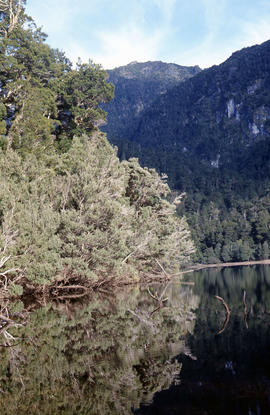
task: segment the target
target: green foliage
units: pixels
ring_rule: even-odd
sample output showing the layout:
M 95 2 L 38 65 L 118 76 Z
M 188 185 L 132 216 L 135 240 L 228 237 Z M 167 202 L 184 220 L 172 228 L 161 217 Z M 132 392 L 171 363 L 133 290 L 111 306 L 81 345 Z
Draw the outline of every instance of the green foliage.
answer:
M 24 160 L 12 150 L 0 154 L 0 180 L 1 184 L 0 194 L 1 232 L 0 246 L 1 251 L 13 256 L 8 265 L 27 273 L 28 278 L 41 283 L 48 283 L 56 272 L 61 269 L 60 242 L 56 234 L 60 222 L 59 213 L 52 208 L 53 193 L 51 193 L 54 173 L 50 167 L 43 164 L 32 153 Z M 48 164 L 51 161 L 47 159 Z
M 70 112 L 71 116 L 71 120 L 68 126 L 69 133 L 79 135 L 85 132 L 88 133 L 105 120 L 106 113 L 99 107 L 99 104 L 111 100 L 113 96 L 113 85 L 105 82 L 107 78 L 107 74 L 100 66 L 95 64 L 90 61 L 88 64 L 77 63 L 76 70 L 71 71 L 63 77 L 59 90 L 61 94 L 61 98 L 66 111 Z
M 94 279 L 104 275 L 136 275 L 139 271 L 160 270 L 156 258 L 169 270 L 178 269 L 180 264 L 188 259 L 193 250 L 186 221 L 175 216 L 176 205 L 163 199 L 169 191 L 167 184 L 159 177 L 155 171 L 141 168 L 136 160 L 120 163 L 115 151 L 102 134 L 96 133 L 90 137 L 75 138 L 68 153 L 58 154 L 46 152 L 41 158 L 33 151 L 23 158 L 11 149 L 0 155 L 0 202 L 2 237 L 2 249 L 13 258 L 10 263 L 13 267 L 22 269 L 30 280 L 42 284 L 50 283 L 59 272 L 68 269 L 77 275 Z
M 161 259 L 164 265 L 169 269 L 178 266 L 179 262 L 184 262 L 194 249 L 193 245 L 189 239 L 189 234 L 185 219 L 183 218 L 177 220 L 175 216 L 176 207 L 180 202 L 180 196 L 171 203 L 164 199 L 169 193 L 169 188 L 167 184 L 157 173 L 154 169 L 141 168 L 137 159 L 131 159 L 127 162 L 122 162 L 128 173 L 128 178 L 126 194 L 135 210 L 133 226 L 136 232 L 136 240 L 131 241 L 133 249 L 133 258 L 142 259 L 150 268 L 157 268 L 154 259 Z
M 5 0 L 2 7 L 7 17 L 3 19 L 1 24 L 5 26 L 0 37 L 0 80 L 1 84 L 0 101 L 0 134 L 6 135 L 7 143 L 2 140 L 2 148 L 10 147 L 17 150 L 24 156 L 30 152 L 43 152 L 53 145 L 61 151 L 67 151 L 74 134 L 90 133 L 105 117 L 105 112 L 99 107 L 100 103 L 109 101 L 113 95 L 113 86 L 106 82 L 107 74 L 101 67 L 90 62 L 88 64 L 78 63 L 76 69 L 72 70 L 70 61 L 65 57 L 64 53 L 49 47 L 45 42 L 46 36 L 24 12 L 24 2 L 20 2 Z M 7 120 L 7 131 L 2 120 Z M 11 1 L 12 9 L 6 7 Z M 14 15 L 14 24 L 9 24 Z
M 9 140 L 11 141 L 13 149 L 24 155 L 30 152 L 36 152 L 40 154 L 48 152 L 53 145 L 53 133 L 55 129 L 57 109 L 53 92 L 45 88 L 32 88 L 27 85 L 25 85 L 24 91 L 20 93 L 20 102 L 18 108 L 18 114 L 13 123 L 9 131 Z
M 9 287 L 9 288 L 8 292 L 11 297 L 18 297 L 22 295 L 23 293 L 23 287 L 21 285 L 17 284 L 11 283 Z

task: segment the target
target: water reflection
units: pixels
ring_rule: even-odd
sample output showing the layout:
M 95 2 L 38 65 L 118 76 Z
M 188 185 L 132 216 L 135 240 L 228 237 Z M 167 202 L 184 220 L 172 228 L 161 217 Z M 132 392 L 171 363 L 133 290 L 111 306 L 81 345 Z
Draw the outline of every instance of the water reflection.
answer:
M 229 268 L 222 270 L 209 269 L 194 274 L 195 283 L 194 294 L 200 298 L 199 305 L 196 311 L 196 321 L 193 334 L 189 336 L 188 345 L 197 358 L 196 362 L 182 355 L 179 356 L 179 361 L 183 364 L 181 374 L 181 384 L 159 394 L 155 396 L 153 404 L 147 407 L 142 405 L 136 414 L 184 414 L 246 415 L 251 414 L 270 415 L 270 266 L 258 266 L 257 267 Z M 222 298 L 229 310 L 229 318 L 224 305 L 215 296 Z
M 181 353 L 193 356 L 186 342 L 186 337 L 194 331 L 194 312 L 199 302 L 191 287 L 176 285 L 166 287 L 166 301 L 158 301 L 165 287 L 154 286 L 148 291 L 139 287 L 123 292 L 117 296 L 96 297 L 88 304 L 73 305 L 69 303 L 51 304 L 30 311 L 22 303 L 2 305 L 0 320 L 1 327 L 0 368 L 0 414 L 89 414 L 93 415 L 114 414 L 129 414 L 143 402 L 149 404 L 157 391 L 167 389 L 174 381 L 178 382 L 181 364 L 173 358 Z M 13 322 L 7 328 L 5 318 Z
M 0 313 L 0 414 L 70 414 L 89 415 L 168 414 L 243 415 L 251 414 L 270 415 L 270 267 L 261 266 L 245 268 L 202 271 L 186 277 L 195 280 L 195 286 L 183 286 L 179 281 L 167 286 L 154 285 L 148 288 L 137 287 L 123 291 L 116 296 L 109 295 L 93 298 L 88 304 L 54 303 L 42 306 L 17 304 L 2 304 Z

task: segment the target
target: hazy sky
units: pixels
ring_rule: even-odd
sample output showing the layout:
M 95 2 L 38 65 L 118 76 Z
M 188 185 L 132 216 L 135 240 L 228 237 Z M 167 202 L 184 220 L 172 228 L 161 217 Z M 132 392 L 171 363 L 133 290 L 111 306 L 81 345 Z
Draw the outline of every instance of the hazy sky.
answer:
M 63 50 L 72 61 L 76 61 L 77 57 L 81 57 L 84 62 L 90 59 L 108 69 L 126 64 L 132 61 L 160 60 L 166 62 L 172 62 L 182 65 L 198 65 L 203 68 L 218 64 L 228 58 L 231 53 L 244 47 L 264 42 L 270 38 L 270 0 L 42 0 L 27 0 L 27 13 L 32 16 L 38 25 L 49 35 L 48 42 L 51 46 Z

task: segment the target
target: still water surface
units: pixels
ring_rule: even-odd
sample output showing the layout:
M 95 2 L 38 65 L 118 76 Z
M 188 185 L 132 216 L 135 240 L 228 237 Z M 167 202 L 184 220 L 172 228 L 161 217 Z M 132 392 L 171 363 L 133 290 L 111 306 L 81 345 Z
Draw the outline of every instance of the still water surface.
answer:
M 186 281 L 194 281 L 195 285 L 184 285 L 178 280 L 166 286 L 156 285 L 147 288 L 137 287 L 124 290 L 116 296 L 111 294 L 95 297 L 87 304 L 54 303 L 38 305 L 20 303 L 2 304 L 1 315 L 11 319 L 12 323 L 1 320 L 0 337 L 0 414 L 42 414 L 115 415 L 146 414 L 187 415 L 203 414 L 270 415 L 270 266 L 257 266 L 219 270 L 206 270 L 185 276 Z M 230 315 L 226 314 L 225 306 L 214 296 L 220 296 L 230 309 Z

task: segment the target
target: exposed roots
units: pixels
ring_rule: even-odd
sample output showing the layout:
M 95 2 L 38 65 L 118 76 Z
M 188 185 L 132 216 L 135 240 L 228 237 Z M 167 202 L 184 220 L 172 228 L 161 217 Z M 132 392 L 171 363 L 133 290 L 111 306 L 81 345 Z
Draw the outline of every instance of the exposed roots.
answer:
M 110 275 L 103 273 L 96 279 L 91 279 L 77 274 L 70 269 L 66 269 L 60 274 L 55 276 L 55 279 L 49 284 L 43 284 L 43 285 L 30 281 L 25 275 L 13 276 L 12 281 L 13 283 L 20 284 L 23 288 L 23 293 L 22 297 L 32 297 L 39 301 L 60 300 L 72 300 L 81 299 L 90 296 L 95 292 L 99 292 L 105 294 L 111 294 L 122 287 L 138 284 L 147 285 L 154 282 L 157 283 L 168 283 L 173 276 L 168 274 L 163 269 L 159 274 L 158 272 L 146 273 L 141 272 L 139 277 L 135 278 L 131 276 L 126 276 Z M 8 284 L 4 283 L 4 287 L 0 287 L 0 298 L 11 298 L 7 288 Z M 167 300 L 163 298 L 166 289 L 159 299 L 152 292 L 148 293 L 155 299 L 159 305 Z

